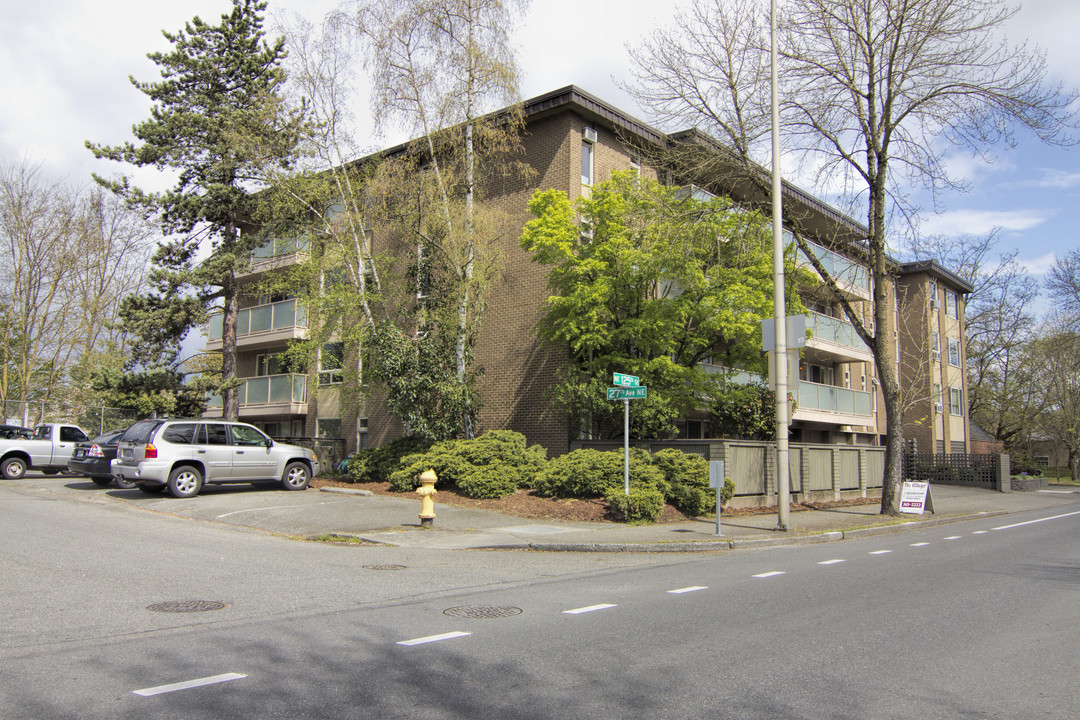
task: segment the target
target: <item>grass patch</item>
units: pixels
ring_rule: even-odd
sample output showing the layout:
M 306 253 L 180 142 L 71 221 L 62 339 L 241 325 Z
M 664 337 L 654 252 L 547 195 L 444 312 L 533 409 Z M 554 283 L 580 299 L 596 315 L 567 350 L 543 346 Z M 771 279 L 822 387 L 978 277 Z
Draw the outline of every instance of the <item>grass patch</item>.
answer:
M 334 533 L 327 533 L 310 537 L 309 536 L 308 540 L 316 542 L 321 542 L 337 544 L 356 545 L 376 545 L 378 544 L 353 535 L 349 535 Z

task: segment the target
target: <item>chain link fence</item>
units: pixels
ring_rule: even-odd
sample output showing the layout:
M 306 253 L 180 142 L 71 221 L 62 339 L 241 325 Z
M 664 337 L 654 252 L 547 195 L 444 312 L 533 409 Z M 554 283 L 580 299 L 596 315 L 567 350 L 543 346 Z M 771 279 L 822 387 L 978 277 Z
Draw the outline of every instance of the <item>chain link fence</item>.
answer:
M 91 437 L 109 430 L 125 427 L 141 418 L 138 414 L 130 410 L 102 405 L 98 406 L 89 406 L 75 405 L 62 401 L 9 401 L 2 402 L 5 424 L 32 428 L 43 423 L 52 422 L 67 423 L 78 425 Z

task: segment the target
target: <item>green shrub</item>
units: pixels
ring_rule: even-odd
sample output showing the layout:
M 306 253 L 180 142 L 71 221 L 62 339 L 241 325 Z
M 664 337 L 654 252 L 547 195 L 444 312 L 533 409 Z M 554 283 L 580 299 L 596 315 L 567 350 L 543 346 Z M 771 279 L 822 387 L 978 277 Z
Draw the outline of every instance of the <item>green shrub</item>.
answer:
M 426 452 L 413 454 L 402 459 L 400 466 L 390 477 L 390 489 L 401 492 L 412 490 L 419 486 L 419 474 L 430 468 L 435 471 L 439 479 L 437 485 L 454 485 L 466 496 L 476 498 L 492 498 L 503 497 L 529 484 L 546 463 L 546 451 L 540 446 L 526 447 L 524 435 L 511 431 L 493 431 L 472 440 L 456 440 L 440 442 L 430 447 Z
M 653 464 L 663 472 L 667 485 L 665 492 L 665 499 L 682 512 L 691 516 L 697 516 L 709 513 L 715 509 L 715 489 L 709 488 L 709 462 L 700 456 L 669 448 L 658 451 L 652 458 Z
M 648 486 L 631 486 L 629 495 L 624 494 L 624 489 L 611 490 L 606 497 L 613 519 L 624 522 L 637 523 L 653 523 L 660 515 L 664 506 L 664 498 L 659 489 Z
M 392 440 L 379 446 L 358 451 L 348 460 L 348 470 L 353 482 L 359 483 L 370 482 L 384 482 L 389 480 L 391 475 L 400 465 L 402 458 L 408 455 L 425 451 L 431 447 L 431 441 L 417 436 L 403 436 Z
M 537 493 L 544 496 L 565 497 L 603 497 L 612 489 L 624 487 L 624 457 L 622 451 L 599 451 L 592 449 L 578 449 L 550 461 L 537 477 L 534 487 Z M 648 452 L 632 449 L 630 461 L 630 481 L 632 486 L 650 487 L 661 490 L 665 484 L 663 473 L 649 462 Z

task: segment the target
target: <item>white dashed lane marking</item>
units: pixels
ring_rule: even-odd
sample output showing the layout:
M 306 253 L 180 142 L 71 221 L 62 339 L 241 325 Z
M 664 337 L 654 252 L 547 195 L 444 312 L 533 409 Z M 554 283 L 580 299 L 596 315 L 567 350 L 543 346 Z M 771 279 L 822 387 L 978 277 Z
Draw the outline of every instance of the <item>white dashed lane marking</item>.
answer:
M 133 691 L 134 694 L 146 697 L 192 688 L 221 683 L 244 678 L 248 676 L 244 674 L 232 673 L 225 674 L 208 677 L 148 688 Z
M 1026 525 L 1073 516 L 1080 515 L 1080 511 L 1060 515 L 1037 519 L 993 528 L 993 530 L 1000 530 L 1009 529 Z
M 916 542 L 918 543 L 913 543 L 909 545 L 912 547 L 920 547 L 927 546 L 931 543 L 927 542 Z
M 869 554 L 874 555 L 879 555 L 888 554 L 892 552 L 891 550 L 876 550 L 878 551 L 873 551 L 869 552 Z
M 456 631 L 437 635 L 429 636 L 402 641 L 395 643 L 403 646 L 412 646 L 467 636 L 472 633 L 467 632 Z
M 667 591 L 668 594 L 682 594 L 701 590 L 708 589 L 706 586 L 692 586 L 688 587 L 670 590 Z
M 563 611 L 564 614 L 582 614 L 616 607 L 616 604 L 599 604 Z
M 948 541 L 961 539 L 961 536 L 950 536 L 943 538 L 943 539 Z
M 786 574 L 786 571 L 771 571 L 754 575 L 751 577 L 758 578 L 767 578 Z
M 846 562 L 842 559 L 832 559 L 829 560 L 818 562 L 819 565 L 829 565 L 841 563 Z
M 973 531 L 972 534 L 974 535 L 985 534 L 989 532 L 990 531 L 984 530 L 979 530 L 977 531 Z

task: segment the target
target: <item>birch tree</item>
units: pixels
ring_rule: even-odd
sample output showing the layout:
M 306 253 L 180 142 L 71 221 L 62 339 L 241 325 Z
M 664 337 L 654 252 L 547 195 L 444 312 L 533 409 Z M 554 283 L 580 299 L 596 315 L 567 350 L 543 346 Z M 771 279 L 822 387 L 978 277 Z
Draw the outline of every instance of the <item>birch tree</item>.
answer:
M 861 207 L 867 222 L 867 260 L 872 274 L 874 321 L 871 327 L 837 291 L 834 279 L 810 252 L 806 254 L 842 306 L 849 321 L 873 351 L 884 402 L 887 430 L 882 513 L 898 514 L 904 420 L 893 351 L 891 234 L 904 228 L 889 223 L 910 213 L 907 190 L 913 183 L 936 190 L 963 185 L 948 174 L 944 155 L 952 147 L 983 154 L 1027 131 L 1048 143 L 1064 143 L 1074 125 L 1076 93 L 1047 82 L 1044 55 L 1036 49 L 1008 43 L 1002 36 L 1004 23 L 1016 12 L 999 0 L 788 0 L 779 18 L 784 139 L 787 147 L 796 149 L 822 190 L 843 197 L 852 208 Z M 642 102 L 663 117 L 695 118 L 730 148 L 730 155 L 747 167 L 759 156 L 764 130 L 762 89 L 753 87 L 767 61 L 768 21 L 746 0 L 694 0 L 672 29 L 659 31 L 632 53 Z M 733 15 L 741 20 L 737 28 L 725 19 Z M 796 226 L 795 241 L 804 244 Z

